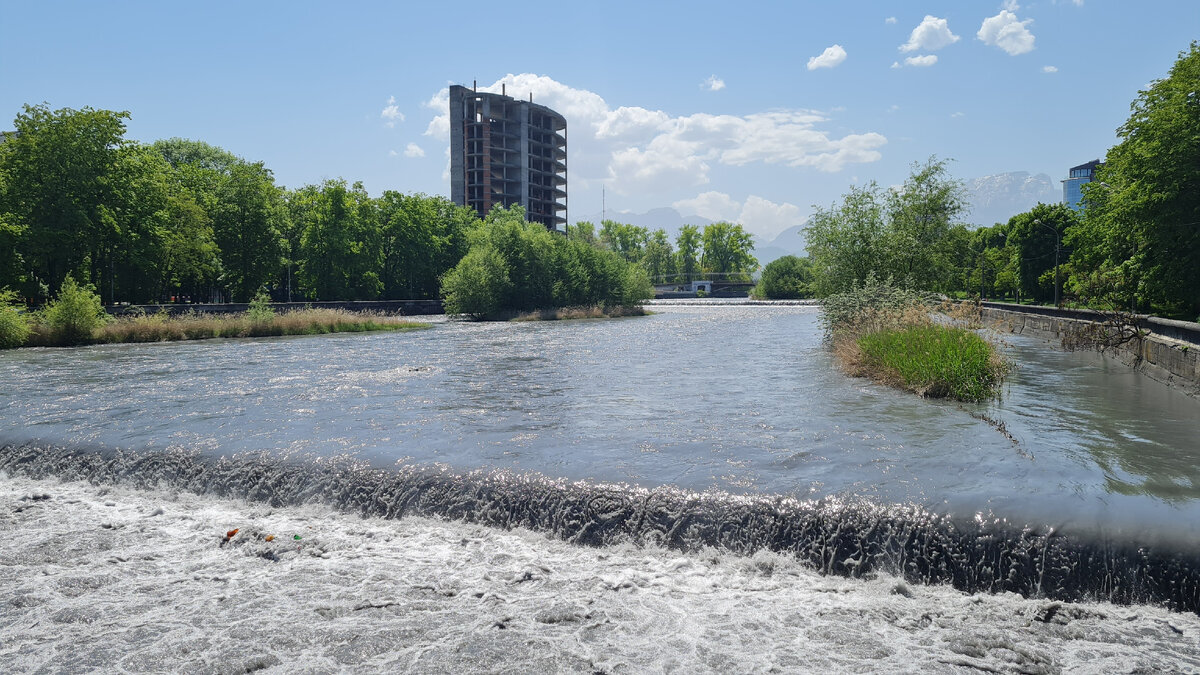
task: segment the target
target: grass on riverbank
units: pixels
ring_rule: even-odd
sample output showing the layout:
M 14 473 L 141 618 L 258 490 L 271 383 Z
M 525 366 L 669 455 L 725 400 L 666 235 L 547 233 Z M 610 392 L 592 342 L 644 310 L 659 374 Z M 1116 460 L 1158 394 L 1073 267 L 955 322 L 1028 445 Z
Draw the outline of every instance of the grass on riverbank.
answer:
M 519 313 L 510 320 L 515 321 L 545 321 L 591 319 L 613 318 L 635 316 L 644 316 L 649 313 L 640 305 L 622 306 L 604 306 L 595 305 L 591 306 L 558 308 Z
M 427 328 L 428 324 L 387 316 L 355 313 L 333 309 L 307 309 L 254 318 L 248 313 L 222 315 L 194 313 L 171 317 L 163 313 L 118 318 L 94 330 L 89 337 L 72 344 L 137 343 L 225 338 L 258 337 L 394 330 L 406 331 Z M 68 344 L 45 323 L 37 323 L 25 342 L 25 346 L 63 346 Z
M 935 302 L 928 296 L 871 280 L 852 291 L 826 298 L 822 320 L 836 359 L 850 375 L 863 377 L 930 397 L 946 397 L 966 401 L 983 401 L 995 396 L 1009 366 L 992 343 L 964 326 L 934 321 Z

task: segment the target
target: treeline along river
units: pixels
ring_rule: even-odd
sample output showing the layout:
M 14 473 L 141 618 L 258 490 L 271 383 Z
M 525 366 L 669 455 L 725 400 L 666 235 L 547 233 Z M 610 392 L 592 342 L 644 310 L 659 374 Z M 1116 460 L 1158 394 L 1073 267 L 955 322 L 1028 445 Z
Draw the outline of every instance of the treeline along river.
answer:
M 169 344 L 98 346 L 68 350 L 17 350 L 0 354 L 0 470 L 15 474 L 115 481 L 287 504 L 320 501 L 372 516 L 437 515 L 504 527 L 524 526 L 589 546 L 645 541 L 689 551 L 712 545 L 748 553 L 761 549 L 790 552 L 824 572 L 853 576 L 884 572 L 970 591 L 1012 591 L 1039 597 L 1161 603 L 1182 611 L 1200 611 L 1200 403 L 1096 354 L 1058 352 L 1021 337 L 1006 337 L 1016 368 L 997 402 L 976 406 L 926 400 L 838 374 L 822 345 L 816 307 L 664 306 L 648 317 L 600 321 L 509 323 L 439 323 L 430 331 Z

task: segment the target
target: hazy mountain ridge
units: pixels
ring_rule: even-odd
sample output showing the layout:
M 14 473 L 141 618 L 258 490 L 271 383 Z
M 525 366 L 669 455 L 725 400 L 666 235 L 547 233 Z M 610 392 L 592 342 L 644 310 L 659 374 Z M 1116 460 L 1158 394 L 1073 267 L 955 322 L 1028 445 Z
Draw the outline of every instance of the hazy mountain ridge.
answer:
M 1061 185 L 1045 173 L 1033 175 L 1025 171 L 1015 171 L 985 176 L 968 180 L 965 184 L 970 210 L 966 217 L 967 222 L 983 226 L 1006 222 L 1014 215 L 1027 211 L 1039 203 L 1061 203 Z

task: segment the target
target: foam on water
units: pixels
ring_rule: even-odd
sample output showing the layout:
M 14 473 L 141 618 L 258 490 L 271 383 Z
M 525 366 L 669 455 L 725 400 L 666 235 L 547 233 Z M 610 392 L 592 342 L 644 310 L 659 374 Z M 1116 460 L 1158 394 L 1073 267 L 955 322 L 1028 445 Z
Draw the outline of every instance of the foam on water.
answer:
M 27 445 L 0 447 L 0 470 L 31 477 L 49 476 L 150 487 L 166 487 L 285 506 L 320 503 L 367 516 L 395 518 L 407 515 L 438 516 L 505 528 L 523 527 L 583 545 L 647 544 L 690 552 L 710 547 L 746 555 L 764 551 L 789 554 L 822 573 L 858 577 L 886 571 L 921 584 L 947 584 L 967 592 L 1014 592 L 1027 596 L 1064 600 L 1101 599 L 1120 603 L 1147 602 L 1193 612 L 1200 610 L 1200 558 L 1194 541 L 1086 538 L 1010 524 L 1000 519 L 957 520 L 911 504 L 884 504 L 835 498 L 814 500 L 687 491 L 668 486 L 652 489 L 624 485 L 554 480 L 535 474 L 502 471 L 457 473 L 442 468 L 410 466 L 394 470 L 373 468 L 347 459 L 289 463 L 265 454 L 216 459 L 201 454 L 174 452 L 94 452 Z
M 281 672 L 341 670 L 419 672 L 931 672 L 1194 672 L 1200 669 L 1200 617 L 1150 607 L 1024 599 L 1011 593 L 966 595 L 944 585 L 918 586 L 884 573 L 857 579 L 820 575 L 790 555 L 761 551 L 749 557 L 704 547 L 687 555 L 658 546 L 576 547 L 521 528 L 507 530 L 426 518 L 364 519 L 317 504 L 282 507 L 178 491 L 32 479 L 0 474 L 0 667 L 0 671 Z M 224 545 L 225 533 L 235 527 L 239 532 Z

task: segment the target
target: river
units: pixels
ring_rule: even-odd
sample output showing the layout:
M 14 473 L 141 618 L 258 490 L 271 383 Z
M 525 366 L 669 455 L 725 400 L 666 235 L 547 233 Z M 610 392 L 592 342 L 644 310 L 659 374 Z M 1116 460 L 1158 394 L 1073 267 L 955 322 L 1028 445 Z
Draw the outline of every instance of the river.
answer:
M 576 543 L 607 545 L 635 541 L 685 550 L 714 545 L 749 556 L 759 549 L 790 553 L 826 572 L 860 577 L 880 570 L 918 582 L 948 583 L 968 592 L 1009 590 L 1042 597 L 1164 603 L 1177 609 L 1200 610 L 1200 402 L 1095 353 L 1063 353 L 1021 336 L 998 336 L 1016 366 L 997 400 L 977 405 L 928 400 L 840 374 L 822 344 L 817 308 L 798 306 L 665 306 L 650 316 L 604 321 L 473 323 L 439 321 L 422 332 L 19 350 L 0 354 L 0 468 L 16 473 L 160 484 L 287 505 L 319 500 L 369 515 L 431 514 L 504 527 L 528 527 Z

